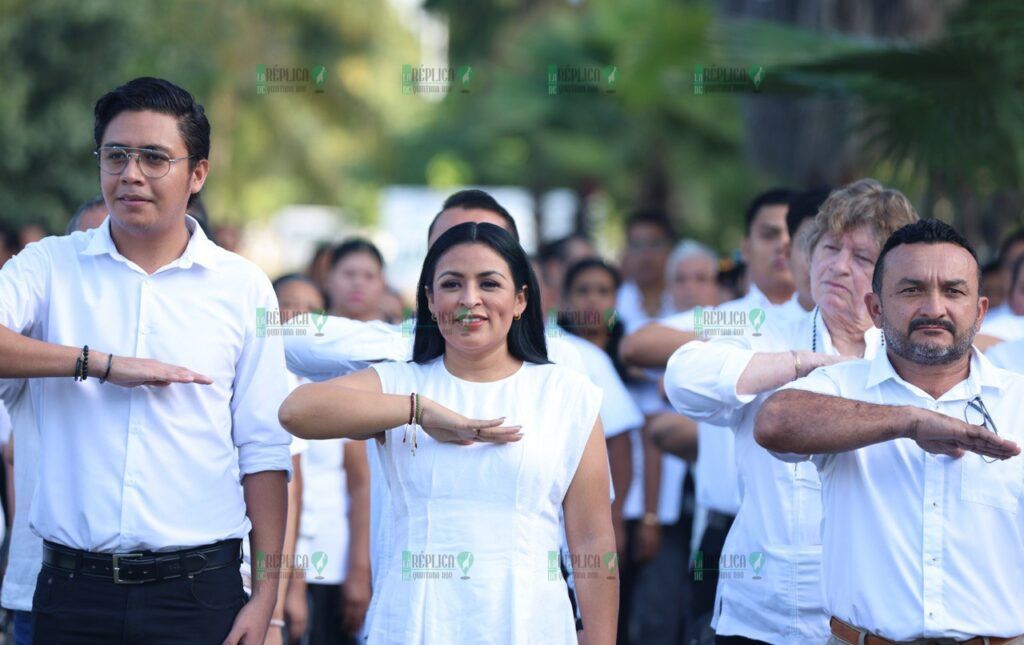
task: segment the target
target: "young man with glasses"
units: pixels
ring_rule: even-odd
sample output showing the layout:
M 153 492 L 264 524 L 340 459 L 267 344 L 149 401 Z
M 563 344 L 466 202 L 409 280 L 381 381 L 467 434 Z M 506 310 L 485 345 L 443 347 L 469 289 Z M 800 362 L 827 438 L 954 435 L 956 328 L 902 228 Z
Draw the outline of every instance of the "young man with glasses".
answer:
M 276 598 L 277 575 L 255 582 L 252 599 L 245 602 L 240 573 L 241 539 L 249 533 L 254 552 L 280 553 L 284 537 L 290 437 L 278 424 L 277 411 L 288 390 L 281 337 L 256 334 L 256 310 L 278 308 L 269 279 L 251 263 L 214 245 L 186 210 L 207 179 L 210 127 L 203 109 L 188 92 L 162 79 L 138 78 L 106 94 L 96 103 L 94 132 L 101 190 L 110 214 L 99 228 L 30 244 L 0 271 L 0 378 L 27 378 L 39 428 L 39 476 L 30 511 L 30 526 L 45 542 L 32 605 L 35 643 L 263 643 Z
M 995 367 L 971 345 L 989 305 L 979 294 L 980 270 L 974 250 L 960 234 L 939 220 L 922 220 L 894 232 L 881 252 L 866 301 L 875 325 L 883 330 L 887 350 L 871 360 L 851 361 L 825 367 L 784 387 L 764 404 L 756 422 L 756 440 L 785 461 L 812 460 L 822 481 L 823 574 L 827 609 L 832 613 L 830 643 L 965 642 L 993 645 L 1024 643 L 1024 591 L 1019 575 L 1024 568 L 1024 460 L 1019 449 L 1024 440 L 1024 377 Z

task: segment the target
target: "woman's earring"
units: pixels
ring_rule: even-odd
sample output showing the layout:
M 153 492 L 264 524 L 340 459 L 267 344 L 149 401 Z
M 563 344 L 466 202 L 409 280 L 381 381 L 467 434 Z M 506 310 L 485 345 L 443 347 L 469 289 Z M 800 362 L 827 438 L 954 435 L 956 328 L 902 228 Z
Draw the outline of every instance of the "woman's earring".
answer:
M 430 314 L 431 320 L 436 322 L 437 320 L 436 314 L 434 314 L 433 312 Z
M 520 312 L 518 315 L 517 313 L 514 317 L 515 320 L 520 320 L 522 315 Z

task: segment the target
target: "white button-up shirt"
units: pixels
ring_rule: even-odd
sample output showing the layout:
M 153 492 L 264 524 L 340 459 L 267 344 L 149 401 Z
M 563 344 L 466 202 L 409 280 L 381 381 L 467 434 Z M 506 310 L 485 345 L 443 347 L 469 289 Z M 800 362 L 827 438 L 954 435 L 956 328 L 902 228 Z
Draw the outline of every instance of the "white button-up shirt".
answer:
M 281 337 L 257 335 L 258 310 L 277 310 L 277 300 L 267 277 L 252 263 L 211 243 L 191 217 L 185 218 L 191 237 L 182 256 L 150 275 L 116 251 L 107 220 L 97 229 L 44 239 L 27 247 L 0 270 L 0 325 L 50 343 L 90 348 L 120 356 L 149 358 L 195 370 L 214 379 L 212 385 L 185 384 L 129 388 L 98 382 L 106 367 L 90 360 L 90 380 L 76 383 L 71 377 L 29 380 L 40 433 L 39 480 L 31 506 L 30 527 L 44 539 L 88 551 L 111 552 L 189 547 L 245 536 L 250 530 L 240 477 L 266 470 L 290 471 L 289 436 L 277 421 L 277 410 L 288 392 Z
M 734 429 L 736 460 L 740 480 L 741 506 L 723 548 L 721 562 L 704 564 L 709 568 L 717 565 L 722 569 L 718 587 L 714 623 L 717 634 L 741 636 L 774 643 L 823 642 L 830 636 L 820 581 L 821 552 L 820 531 L 821 510 L 820 481 L 812 463 L 784 464 L 755 442 L 753 431 L 756 414 L 771 391 L 755 396 L 737 394 L 736 383 L 755 353 L 812 349 L 813 328 L 817 327 L 817 352 L 837 354 L 821 316 L 806 312 L 799 321 L 785 316 L 773 318 L 766 312 L 766 320 L 755 336 L 748 320 L 740 335 L 720 335 L 710 341 L 693 341 L 678 349 L 669 361 L 665 383 L 667 396 L 679 412 L 694 419 Z M 866 351 L 872 357 L 879 347 L 880 331 L 872 327 L 865 333 Z
M 811 457 L 820 472 L 823 489 L 824 578 L 827 607 L 837 618 L 897 642 L 925 638 L 969 639 L 975 636 L 1006 637 L 1024 634 L 1024 456 L 988 463 L 974 452 L 958 458 L 927 453 L 911 439 L 898 439 L 847 452 Z M 968 401 L 980 395 L 1001 437 L 1024 443 L 1024 377 L 995 367 L 978 352 L 973 352 L 969 376 L 937 399 L 898 376 L 884 351 L 871 360 L 851 361 L 823 368 L 786 386 L 876 404 L 914 406 L 964 419 Z
M 698 450 L 694 467 L 695 499 L 700 506 L 728 515 L 736 515 L 740 504 L 739 481 L 735 459 L 734 436 L 732 432 L 723 432 L 723 428 L 704 422 L 697 422 Z M 748 292 L 744 297 L 705 310 L 734 310 L 746 313 L 755 308 L 765 309 L 767 320 L 778 317 L 782 320 L 791 320 L 801 318 L 806 314 L 793 299 L 780 305 L 775 305 L 752 283 Z M 695 309 L 665 317 L 659 323 L 681 331 L 693 332 L 695 327 Z

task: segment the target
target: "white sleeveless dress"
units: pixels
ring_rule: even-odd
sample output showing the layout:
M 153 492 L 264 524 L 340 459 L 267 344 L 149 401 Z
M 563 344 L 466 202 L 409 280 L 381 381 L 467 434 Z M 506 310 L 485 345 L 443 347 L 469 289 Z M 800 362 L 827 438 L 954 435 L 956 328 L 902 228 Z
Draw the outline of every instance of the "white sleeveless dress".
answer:
M 385 394 L 407 394 L 414 391 L 470 418 L 490 419 L 506 416 L 505 425 L 521 425 L 523 437 L 518 443 L 461 445 L 439 443 L 417 427 L 417 450 L 412 455 L 411 436 L 403 443 L 407 425 L 391 429 L 380 452 L 390 494 L 390 537 L 367 620 L 366 642 L 411 645 L 577 643 L 574 618 L 556 558 L 561 544 L 559 511 L 597 417 L 603 395 L 586 377 L 562 366 L 526 363 L 513 375 L 496 382 L 478 383 L 459 379 L 448 372 L 441 357 L 427 363 L 375 363 Z

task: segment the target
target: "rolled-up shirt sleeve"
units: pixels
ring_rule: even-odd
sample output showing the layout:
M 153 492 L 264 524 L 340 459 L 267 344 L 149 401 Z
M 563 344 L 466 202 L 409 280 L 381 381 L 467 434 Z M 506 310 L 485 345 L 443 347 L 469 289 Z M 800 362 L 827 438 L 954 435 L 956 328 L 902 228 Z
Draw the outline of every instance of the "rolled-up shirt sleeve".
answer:
M 328 316 L 320 329 L 311 329 L 308 334 L 285 337 L 284 344 L 288 369 L 298 375 L 316 381 L 321 381 L 340 376 L 366 368 L 372 363 L 389 360 L 394 361 L 406 361 L 411 359 L 414 336 L 414 321 L 408 321 L 400 327 L 379 321 L 364 322 L 336 316 Z
M 737 423 L 743 407 L 755 399 L 756 395 L 739 395 L 736 390 L 736 383 L 756 352 L 740 339 L 722 338 L 709 341 L 694 340 L 677 349 L 670 358 L 665 373 L 665 389 L 667 397 L 677 412 L 694 420 L 721 426 L 732 426 Z
M 0 271 L 0 324 L 19 334 L 24 333 L 37 321 L 42 318 L 48 301 L 48 289 L 51 263 L 47 253 L 45 240 L 29 245 L 3 265 Z
M 831 396 L 842 396 L 842 391 L 839 383 L 828 368 L 818 368 L 806 376 L 790 382 L 781 387 L 776 391 L 791 390 L 797 390 Z M 826 454 L 819 454 L 807 455 L 769 451 L 775 457 L 785 462 L 794 463 L 810 459 L 820 471 L 832 455 Z
M 238 452 L 240 477 L 258 472 L 276 470 L 286 471 L 290 480 L 292 473 L 290 450 L 291 436 L 278 422 L 278 410 L 289 392 L 283 346 L 280 336 L 272 335 L 257 337 L 254 317 L 249 316 L 247 324 L 244 344 L 236 367 L 231 402 L 233 440 Z M 272 309 L 277 308 L 277 300 L 269 281 L 262 276 L 254 287 L 253 304 L 247 309 L 253 311 L 261 307 Z

